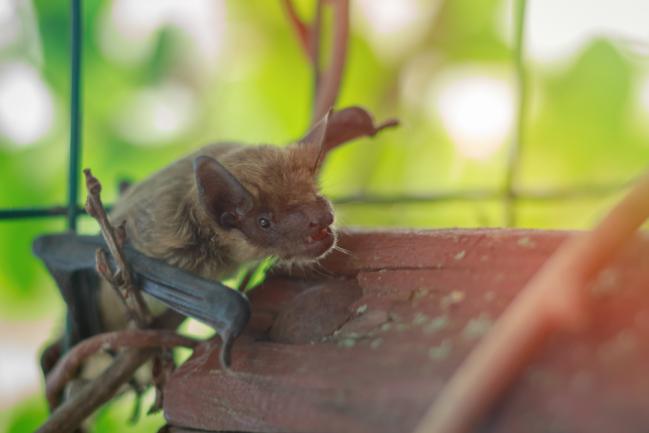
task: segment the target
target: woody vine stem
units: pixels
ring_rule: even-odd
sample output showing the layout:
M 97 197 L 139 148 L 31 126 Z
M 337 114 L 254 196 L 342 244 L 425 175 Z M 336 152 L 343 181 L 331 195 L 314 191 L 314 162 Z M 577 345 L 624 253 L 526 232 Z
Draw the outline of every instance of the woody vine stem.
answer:
M 167 349 L 177 346 L 193 347 L 197 342 L 174 332 L 157 329 L 140 329 L 150 325 L 154 328 L 177 327 L 178 320 L 176 315 L 164 315 L 152 323 L 150 316 L 137 288 L 130 277 L 130 270 L 124 258 L 122 247 L 125 241 L 124 229 L 113 227 L 108 220 L 100 198 L 101 186 L 98 180 L 86 169 L 86 186 L 88 193 L 87 210 L 98 222 L 117 268 L 113 273 L 106 254 L 102 249 L 97 252 L 97 270 L 119 293 L 138 329 L 101 334 L 83 341 L 74 347 L 60 359 L 46 377 L 46 397 L 53 412 L 43 425 L 36 432 L 41 433 L 58 433 L 74 431 L 90 415 L 100 406 L 111 399 L 123 384 L 131 379 L 138 368 L 153 356 L 160 357 L 160 349 Z M 62 403 L 60 397 L 65 386 L 76 374 L 78 368 L 83 360 L 100 350 L 125 348 L 104 373 Z M 162 390 L 156 389 L 159 394 Z
M 282 0 L 289 22 L 293 28 L 301 46 L 312 66 L 314 89 L 312 120 L 312 125 L 322 118 L 330 108 L 334 106 L 339 94 L 344 69 L 346 64 L 349 34 L 349 0 L 318 0 L 315 7 L 313 23 L 309 24 L 305 23 L 298 15 L 292 0 Z M 325 6 L 332 6 L 334 19 L 332 49 L 330 55 L 330 63 L 327 69 L 322 70 L 322 55 L 321 51 L 322 41 L 322 20 Z

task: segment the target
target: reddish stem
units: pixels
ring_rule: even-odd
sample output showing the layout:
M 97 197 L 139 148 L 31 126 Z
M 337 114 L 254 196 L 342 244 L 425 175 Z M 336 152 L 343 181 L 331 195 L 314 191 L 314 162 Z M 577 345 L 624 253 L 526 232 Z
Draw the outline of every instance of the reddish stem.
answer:
M 180 335 L 173 331 L 132 329 L 101 334 L 85 339 L 76 345 L 60 359 L 48 375 L 46 379 L 46 396 L 51 407 L 56 407 L 59 403 L 59 397 L 66 384 L 76 376 L 78 369 L 86 359 L 101 350 L 114 350 L 126 348 L 170 348 L 181 346 L 192 348 L 197 344 L 196 340 Z
M 313 75 L 312 79 L 313 83 L 313 94 L 314 108 L 318 97 L 321 80 L 321 60 L 321 44 L 322 22 L 323 9 L 324 5 L 323 0 L 317 0 L 315 8 L 315 12 L 311 29 L 309 42 L 310 46 L 311 63 L 312 67 Z M 312 122 L 314 123 L 321 119 L 316 119 Z
M 116 228 L 111 224 L 101 201 L 101 184 L 97 178 L 93 176 L 90 169 L 84 169 L 87 192 L 87 198 L 85 207 L 89 215 L 96 219 L 100 226 L 101 231 L 110 252 L 115 261 L 117 268 L 117 273 L 115 277 L 108 279 L 108 282 L 122 292 L 121 296 L 129 308 L 130 314 L 136 321 L 138 327 L 146 327 L 151 320 L 151 316 L 139 290 L 134 286 L 130 268 L 124 257 L 122 247 L 125 241 L 125 233 L 123 225 Z
M 102 375 L 94 381 L 85 386 L 77 393 L 67 399 L 51 413 L 46 422 L 37 429 L 35 433 L 68 433 L 76 430 L 84 420 L 100 406 L 110 400 L 124 383 L 128 381 L 139 367 L 155 354 L 155 349 L 132 349 L 121 353 Z
M 299 42 L 306 56 L 313 62 L 314 57 L 311 42 L 311 28 L 301 20 L 296 11 L 292 0 L 281 0 L 290 23 L 296 34 Z
M 316 123 L 334 106 L 339 94 L 343 71 L 346 63 L 349 32 L 349 0 L 317 0 L 314 21 L 311 26 L 306 25 L 298 16 L 292 0 L 283 0 L 282 3 L 292 26 L 304 51 L 312 64 L 314 85 L 315 89 L 314 95 L 312 125 Z M 334 24 L 332 50 L 330 64 L 326 71 L 321 71 L 320 56 L 322 25 L 322 12 L 325 4 L 330 5 L 334 8 Z
M 346 63 L 349 32 L 349 0 L 336 0 L 333 5 L 334 9 L 334 31 L 332 52 L 330 65 L 326 72 L 320 76 L 314 106 L 312 124 L 314 124 L 324 116 L 334 105 L 339 94 L 343 71 Z

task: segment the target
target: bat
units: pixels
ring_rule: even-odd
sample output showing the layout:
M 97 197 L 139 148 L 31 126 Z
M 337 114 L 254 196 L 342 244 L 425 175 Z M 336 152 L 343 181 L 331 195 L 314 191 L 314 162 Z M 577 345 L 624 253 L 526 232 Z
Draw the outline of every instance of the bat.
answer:
M 301 139 L 283 148 L 265 145 L 249 146 L 233 143 L 209 145 L 175 162 L 125 191 L 109 215 L 111 222 L 119 226 L 124 220 L 129 244 L 126 254 L 144 292 L 152 296 L 145 298 L 154 313 L 170 308 L 213 326 L 223 339 L 221 358 L 225 367 L 229 362 L 229 347 L 249 319 L 250 309 L 246 297 L 218 283 L 242 264 L 274 256 L 284 263 L 307 263 L 315 261 L 330 252 L 335 245 L 334 216 L 332 205 L 318 190 L 317 177 L 328 152 L 347 141 L 363 136 L 373 136 L 382 129 L 397 125 L 396 121 L 390 120 L 376 126 L 367 112 L 358 106 L 330 112 Z M 35 240 L 34 251 L 43 260 L 56 281 L 69 309 L 72 328 L 67 343 L 72 344 L 97 333 L 124 328 L 127 323 L 126 311 L 112 288 L 101 282 L 94 271 L 94 250 L 103 243 L 100 238 L 71 235 L 51 235 Z
M 314 262 L 331 251 L 336 241 L 333 206 L 318 190 L 317 177 L 328 153 L 340 145 L 359 136 L 376 134 L 380 129 L 394 124 L 387 122 L 376 127 L 367 112 L 356 106 L 325 115 L 302 139 L 284 147 L 264 145 L 250 146 L 233 143 L 209 145 L 175 162 L 128 189 L 115 205 L 109 217 L 115 226 L 125 222 L 127 237 L 135 249 L 144 254 L 186 271 L 214 281 L 222 280 L 243 264 L 274 256 L 283 264 Z M 125 316 L 123 307 L 112 290 L 107 289 L 100 292 L 100 312 L 109 330 L 125 327 Z M 148 301 L 152 311 L 160 311 L 164 307 Z

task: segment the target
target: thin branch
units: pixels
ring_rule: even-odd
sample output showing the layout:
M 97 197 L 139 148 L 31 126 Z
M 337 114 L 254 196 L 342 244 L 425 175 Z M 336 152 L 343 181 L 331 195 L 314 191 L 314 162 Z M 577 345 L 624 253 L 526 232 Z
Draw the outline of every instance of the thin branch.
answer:
M 66 384 L 76 376 L 77 370 L 87 358 L 101 350 L 116 350 L 126 348 L 171 348 L 180 346 L 193 348 L 199 341 L 180 335 L 173 331 L 161 330 L 150 330 L 132 329 L 101 334 L 88 338 L 76 345 L 61 359 L 57 363 L 55 367 L 48 375 L 46 381 L 46 396 L 51 407 L 56 407 L 59 403 L 59 397 Z
M 313 23 L 309 26 L 302 21 L 297 14 L 292 0 L 283 0 L 282 2 L 290 23 L 294 29 L 299 41 L 312 65 L 314 89 L 312 124 L 317 123 L 334 105 L 339 94 L 343 71 L 346 63 L 349 33 L 349 0 L 317 0 Z M 326 71 L 321 71 L 322 19 L 324 4 L 331 4 L 334 10 L 334 22 L 332 52 L 330 58 L 330 64 Z
M 65 433 L 73 431 L 80 426 L 83 421 L 99 407 L 110 400 L 123 384 L 130 380 L 137 369 L 158 352 L 156 349 L 128 349 L 119 355 L 107 369 L 97 378 L 85 386 L 77 393 L 71 396 L 58 407 L 54 411 L 37 431 L 39 433 Z M 151 326 L 155 329 L 175 329 L 185 318 L 174 311 L 169 310 L 154 319 Z
M 97 408 L 112 398 L 122 385 L 130 380 L 137 369 L 152 356 L 159 354 L 159 346 L 166 347 L 172 345 L 195 344 L 179 336 L 162 334 L 157 331 L 133 330 L 114 334 L 100 335 L 85 340 L 73 348 L 67 356 L 58 362 L 47 378 L 46 393 L 52 408 L 57 407 L 38 432 L 50 432 L 59 433 L 73 431 Z M 133 283 L 131 273 L 122 251 L 126 236 L 123 224 L 115 229 L 109 221 L 100 198 L 101 185 L 89 170 L 84 170 L 88 195 L 86 206 L 87 212 L 97 220 L 116 265 L 118 271 L 113 274 L 105 252 L 100 251 L 96 252 L 97 264 L 97 271 L 111 283 L 118 291 L 128 307 L 129 313 L 139 327 L 151 325 L 164 328 L 175 327 L 181 322 L 177 313 L 164 313 L 153 321 L 139 292 Z M 125 346 L 146 347 L 125 350 L 113 362 L 102 375 L 85 386 L 58 406 L 58 397 L 62 390 L 86 357 L 102 348 L 117 348 Z
M 313 125 L 324 116 L 334 105 L 339 94 L 343 71 L 346 63 L 349 33 L 349 0 L 336 0 L 333 2 L 334 14 L 334 29 L 332 53 L 329 67 L 320 80 L 314 103 L 312 122 Z
M 126 236 L 123 224 L 114 229 L 108 219 L 101 200 L 101 184 L 91 173 L 90 169 L 85 169 L 84 172 L 88 194 L 85 207 L 88 214 L 98 221 L 102 233 L 110 252 L 116 263 L 117 273 L 111 278 L 107 278 L 111 285 L 120 291 L 120 296 L 125 302 L 132 317 L 140 328 L 146 327 L 151 320 L 151 316 L 139 290 L 134 285 L 130 269 L 122 251 Z
M 114 274 L 110 266 L 108 257 L 106 251 L 100 248 L 96 250 L 95 257 L 95 268 L 99 275 L 103 277 L 110 285 L 118 296 L 125 308 L 130 320 L 137 322 L 137 318 L 136 316 L 130 307 L 124 292 L 119 287 L 115 281 Z
M 649 216 L 649 173 L 640 180 L 617 206 L 591 232 L 576 236 L 564 243 L 520 293 L 498 320 L 490 332 L 462 364 L 439 395 L 415 433 L 455 433 L 466 432 L 477 425 L 481 418 L 515 380 L 528 361 L 542 346 L 549 335 L 560 330 L 582 329 L 588 322 L 588 285 L 597 275 L 620 251 Z
M 154 359 L 152 370 L 153 382 L 155 393 L 155 400 L 149 409 L 148 414 L 156 413 L 163 409 L 164 397 L 164 389 L 175 370 L 175 364 L 172 350 L 168 348 L 161 351 Z
M 158 351 L 155 349 L 134 349 L 126 351 L 118 356 L 103 374 L 73 395 L 62 404 L 51 414 L 43 425 L 35 433 L 66 433 L 74 431 L 80 426 L 83 421 L 99 407 L 110 400 L 123 384 L 129 381 L 138 368 Z
M 290 23 L 296 34 L 299 42 L 306 56 L 313 62 L 314 56 L 311 41 L 311 35 L 312 31 L 310 27 L 303 22 L 299 17 L 295 8 L 292 0 L 281 0 Z
M 324 5 L 323 0 L 316 0 L 315 11 L 309 39 L 311 60 L 313 75 L 312 81 L 313 83 L 313 108 L 315 111 L 315 102 L 318 98 L 322 75 L 321 66 L 322 68 L 321 49 L 321 42 L 323 10 Z M 312 123 L 314 124 L 321 118 L 315 118 Z

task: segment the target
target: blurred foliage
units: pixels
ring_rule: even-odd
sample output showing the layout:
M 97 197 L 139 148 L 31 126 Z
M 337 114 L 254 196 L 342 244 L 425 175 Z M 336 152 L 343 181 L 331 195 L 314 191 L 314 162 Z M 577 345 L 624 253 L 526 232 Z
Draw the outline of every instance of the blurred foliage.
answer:
M 136 432 L 155 433 L 165 424 L 162 413 L 150 415 L 144 413 L 153 402 L 153 389 L 145 393 L 137 422 L 131 421 L 135 405 L 133 393 L 123 394 L 96 412 L 92 420 L 93 433 Z M 35 431 L 47 416 L 48 412 L 44 399 L 38 398 L 31 398 L 14 407 L 11 412 L 0 414 L 0 429 L 7 433 L 23 433 Z
M 16 405 L 11 412 L 0 414 L 0 429 L 8 433 L 22 433 L 35 431 L 47 415 L 47 408 L 44 399 L 33 398 Z
M 116 0 L 86 0 L 83 58 L 84 75 L 83 162 L 104 182 L 107 203 L 115 199 L 119 179 L 139 180 L 178 157 L 210 141 L 230 139 L 247 142 L 287 143 L 307 129 L 312 93 L 311 71 L 277 1 L 227 1 L 213 11 L 224 31 L 216 34 L 221 44 L 213 63 L 205 62 L 186 27 L 160 25 L 146 42 L 149 48 L 125 59 L 110 53 L 129 53 L 140 43 L 108 26 Z M 480 189 L 502 190 L 510 137 L 506 136 L 485 159 L 464 156 L 436 110 L 437 78 L 465 70 L 482 71 L 512 84 L 511 46 L 502 28 L 503 2 L 499 0 L 409 1 L 403 3 L 421 10 L 420 31 L 399 46 L 400 37 L 412 29 L 404 28 L 375 39 L 364 11 L 371 2 L 354 4 L 348 64 L 338 105 L 364 105 L 379 119 L 398 115 L 403 125 L 372 140 L 360 140 L 332 153 L 322 176 L 323 190 L 332 197 L 361 193 L 390 194 Z M 639 108 L 640 88 L 647 69 L 640 56 L 610 39 L 594 38 L 571 58 L 554 64 L 528 63 L 530 103 L 517 187 L 523 189 L 565 188 L 569 186 L 626 182 L 643 169 L 649 157 L 647 114 Z M 0 49 L 0 66 L 14 62 L 24 62 L 38 69 L 51 95 L 54 115 L 51 129 L 30 145 L 18 145 L 0 133 L 0 208 L 62 204 L 66 196 L 69 47 L 67 2 L 34 1 L 33 6 L 41 60 L 21 49 Z M 30 254 L 30 241 L 40 233 L 64 230 L 63 220 L 0 221 L 0 315 L 10 320 L 59 319 L 64 309 L 52 282 Z M 502 226 L 504 204 L 490 197 L 482 201 L 455 201 L 410 205 L 347 205 L 337 208 L 340 224 L 371 226 L 444 227 Z M 521 200 L 517 205 L 517 225 L 542 228 L 580 228 L 589 226 L 616 196 L 569 200 Z M 32 431 L 47 414 L 41 397 L 26 401 L 0 417 L 0 427 L 9 432 Z M 154 431 L 161 418 L 151 418 L 132 430 L 124 427 L 128 405 L 124 401 L 99 413 L 96 431 Z M 144 118 L 137 101 L 148 101 L 160 94 L 172 95 L 155 105 L 155 111 L 185 106 L 185 112 L 171 111 L 171 118 L 185 116 L 185 123 L 173 130 Z M 299 10 L 310 16 L 313 0 L 297 1 Z M 82 231 L 96 232 L 96 224 L 83 218 Z M 148 124 L 162 130 L 146 130 Z

